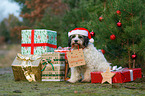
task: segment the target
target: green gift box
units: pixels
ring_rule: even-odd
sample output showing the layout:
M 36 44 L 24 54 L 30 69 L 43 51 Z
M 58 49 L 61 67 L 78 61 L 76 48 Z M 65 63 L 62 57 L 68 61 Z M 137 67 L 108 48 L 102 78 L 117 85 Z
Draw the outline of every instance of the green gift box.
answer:
M 41 29 L 35 29 L 33 30 L 22 30 L 21 33 L 21 54 L 26 55 L 32 54 L 36 55 L 40 55 L 47 52 L 54 52 L 54 51 L 57 47 L 57 33 L 56 31 Z
M 45 65 L 45 63 L 42 63 L 42 81 L 64 81 L 65 73 L 65 55 L 64 53 L 52 52 L 47 52 L 49 53 L 42 54 L 42 60 L 44 60 L 48 63 Z M 51 63 L 49 62 L 50 60 L 51 62 Z

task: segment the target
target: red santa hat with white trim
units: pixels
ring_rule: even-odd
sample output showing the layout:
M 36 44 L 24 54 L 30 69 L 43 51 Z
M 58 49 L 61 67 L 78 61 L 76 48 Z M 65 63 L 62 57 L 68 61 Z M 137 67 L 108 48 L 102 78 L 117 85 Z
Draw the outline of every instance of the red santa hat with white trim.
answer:
M 83 28 L 76 28 L 74 29 L 69 32 L 68 31 L 68 36 L 75 35 L 73 34 L 77 34 L 81 35 L 86 36 L 90 39 L 89 42 L 92 43 L 95 41 L 93 40 L 95 39 L 91 38 L 91 34 L 90 33 L 87 29 Z

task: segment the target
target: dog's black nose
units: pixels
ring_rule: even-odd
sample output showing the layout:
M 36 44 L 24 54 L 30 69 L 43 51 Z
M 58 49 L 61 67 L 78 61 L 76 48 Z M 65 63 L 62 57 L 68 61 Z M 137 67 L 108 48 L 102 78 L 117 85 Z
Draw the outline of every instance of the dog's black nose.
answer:
M 74 40 L 75 43 L 79 42 L 77 41 L 79 40 Z

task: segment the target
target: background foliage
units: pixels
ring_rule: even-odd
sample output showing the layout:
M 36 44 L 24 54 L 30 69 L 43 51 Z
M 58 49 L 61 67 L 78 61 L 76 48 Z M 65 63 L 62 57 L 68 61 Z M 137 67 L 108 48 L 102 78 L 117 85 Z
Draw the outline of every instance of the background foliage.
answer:
M 132 54 L 136 54 L 137 58 L 135 59 L 136 67 L 140 67 L 145 69 L 145 46 L 144 48 L 145 42 L 145 1 L 143 0 L 11 0 L 14 2 L 18 2 L 21 7 L 21 17 L 23 17 L 23 22 L 20 22 L 16 17 L 12 16 L 16 20 L 8 20 L 12 22 L 11 23 L 7 21 L 9 24 L 9 28 L 7 28 L 7 24 L 5 24 L 6 20 L 2 21 L 0 26 L 4 30 L 0 30 L 0 34 L 2 34 L 0 38 L 5 41 L 10 41 L 14 43 L 20 41 L 20 33 L 21 29 L 43 28 L 58 31 L 58 45 L 63 47 L 67 46 L 67 32 L 77 27 L 82 27 L 87 28 L 90 32 L 94 30 L 95 34 L 94 40 L 95 40 L 94 44 L 97 49 L 105 49 L 105 54 L 104 54 L 108 61 L 112 63 L 112 65 L 116 65 L 126 67 L 132 67 L 134 60 L 130 59 Z M 111 40 L 109 36 L 113 34 L 116 36 L 116 40 Z M 115 24 L 120 21 L 122 24 L 121 28 Z M 99 16 L 103 16 L 103 21 L 99 21 Z M 115 12 L 118 10 L 122 11 L 120 15 Z

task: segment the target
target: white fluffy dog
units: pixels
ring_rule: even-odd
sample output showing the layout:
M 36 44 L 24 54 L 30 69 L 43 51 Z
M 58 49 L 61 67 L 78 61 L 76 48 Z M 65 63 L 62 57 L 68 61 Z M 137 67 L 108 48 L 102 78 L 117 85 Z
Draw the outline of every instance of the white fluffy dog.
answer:
M 83 48 L 84 56 L 86 64 L 86 65 L 74 67 L 71 67 L 71 76 L 69 80 L 68 81 L 68 82 L 73 83 L 74 83 L 80 80 L 80 78 L 82 74 L 84 78 L 83 78 L 81 82 L 90 82 L 91 78 L 90 73 L 96 71 L 106 71 L 106 69 L 110 66 L 109 64 L 102 53 L 103 52 L 98 51 L 91 42 L 93 42 L 93 39 L 92 39 L 90 34 L 88 30 L 84 28 L 75 28 L 75 29 L 69 32 L 68 33 L 69 38 L 68 43 L 71 48 L 73 45 L 73 49 L 77 49 L 79 45 L 79 48 Z

